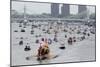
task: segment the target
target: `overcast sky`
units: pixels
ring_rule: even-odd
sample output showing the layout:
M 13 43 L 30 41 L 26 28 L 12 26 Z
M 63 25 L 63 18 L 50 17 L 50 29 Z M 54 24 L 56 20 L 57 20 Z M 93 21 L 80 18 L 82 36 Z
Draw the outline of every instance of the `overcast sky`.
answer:
M 49 3 L 41 3 L 27 2 L 23 2 L 13 1 L 12 4 L 12 9 L 22 13 L 24 12 L 24 6 L 26 6 L 26 12 L 30 14 L 36 14 L 47 13 L 51 13 L 51 4 Z M 70 13 L 72 14 L 76 14 L 78 11 L 78 6 L 76 5 L 70 5 Z M 95 12 L 95 7 L 93 6 L 87 6 L 89 12 L 91 13 Z M 63 5 L 61 3 L 59 8 L 62 9 L 60 7 Z M 58 12 L 61 13 L 61 11 Z

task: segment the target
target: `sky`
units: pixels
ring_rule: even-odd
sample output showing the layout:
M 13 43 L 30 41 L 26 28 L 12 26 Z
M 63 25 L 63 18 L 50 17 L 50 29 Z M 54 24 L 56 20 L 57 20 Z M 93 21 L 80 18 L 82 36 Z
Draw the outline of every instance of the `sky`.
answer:
M 26 6 L 26 12 L 29 14 L 38 14 L 47 13 L 51 13 L 51 4 L 49 3 L 39 3 L 29 2 L 25 2 L 13 1 L 12 4 L 12 9 L 17 11 L 21 13 L 25 12 L 24 11 L 24 6 Z M 70 5 L 70 13 L 73 14 L 77 14 L 78 12 L 78 6 L 76 5 Z M 95 11 L 95 7 L 93 6 L 87 6 L 89 13 L 94 13 Z M 62 4 L 60 4 L 59 11 L 59 13 L 61 13 L 61 9 L 60 11 Z
M 46 13 L 50 13 L 51 12 L 50 7 L 51 9 L 50 4 L 47 3 L 43 4 L 45 3 L 40 3 L 26 2 L 12 2 L 12 8 L 13 10 L 17 10 L 19 12 L 23 13 L 24 11 L 24 4 L 26 7 L 26 12 L 30 14 L 37 14 Z

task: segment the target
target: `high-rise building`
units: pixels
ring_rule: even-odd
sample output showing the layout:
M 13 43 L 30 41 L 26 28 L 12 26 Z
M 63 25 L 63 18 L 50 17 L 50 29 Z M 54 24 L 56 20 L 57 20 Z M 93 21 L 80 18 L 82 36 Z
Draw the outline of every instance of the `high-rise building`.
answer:
M 51 16 L 56 17 L 60 16 L 59 15 L 59 4 L 55 3 L 52 3 L 51 6 Z
M 63 4 L 61 8 L 61 14 L 63 17 L 66 16 L 70 15 L 70 8 L 69 4 Z
M 84 5 L 79 5 L 78 8 L 78 13 L 81 13 L 87 10 L 87 7 Z

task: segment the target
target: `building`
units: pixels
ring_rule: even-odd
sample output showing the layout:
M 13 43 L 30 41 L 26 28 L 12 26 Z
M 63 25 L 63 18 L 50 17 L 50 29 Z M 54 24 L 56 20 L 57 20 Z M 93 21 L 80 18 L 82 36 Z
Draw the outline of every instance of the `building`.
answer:
M 69 16 L 70 14 L 70 8 L 69 4 L 63 4 L 61 8 L 61 14 L 64 18 L 64 16 Z
M 51 6 L 51 16 L 54 17 L 58 17 L 59 15 L 59 4 L 55 3 L 52 3 Z
M 84 5 L 78 5 L 78 13 L 81 13 L 87 10 L 87 7 Z

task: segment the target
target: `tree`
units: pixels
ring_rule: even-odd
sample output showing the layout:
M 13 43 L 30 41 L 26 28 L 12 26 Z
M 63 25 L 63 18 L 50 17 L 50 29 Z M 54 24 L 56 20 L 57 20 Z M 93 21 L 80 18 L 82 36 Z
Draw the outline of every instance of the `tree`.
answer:
M 93 13 L 88 17 L 91 19 L 96 19 L 96 17 L 95 13 Z

